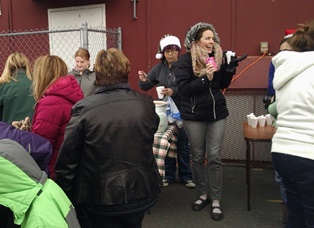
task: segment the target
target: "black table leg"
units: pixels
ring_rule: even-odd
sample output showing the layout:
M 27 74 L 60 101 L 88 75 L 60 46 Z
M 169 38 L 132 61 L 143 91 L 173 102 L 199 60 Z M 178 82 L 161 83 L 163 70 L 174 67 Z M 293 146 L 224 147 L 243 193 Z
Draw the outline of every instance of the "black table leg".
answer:
M 247 192 L 247 210 L 250 211 L 250 197 L 251 199 L 250 192 L 250 185 L 251 187 L 250 178 L 250 167 L 251 169 L 250 164 L 250 143 L 247 139 L 246 142 L 246 148 L 247 146 L 246 151 L 246 176 Z

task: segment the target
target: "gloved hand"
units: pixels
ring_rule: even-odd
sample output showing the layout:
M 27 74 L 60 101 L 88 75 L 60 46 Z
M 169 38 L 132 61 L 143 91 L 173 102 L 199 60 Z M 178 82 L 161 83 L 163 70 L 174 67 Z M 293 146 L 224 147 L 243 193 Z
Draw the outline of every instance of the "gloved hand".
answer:
M 226 71 L 229 72 L 234 72 L 235 74 L 236 70 L 236 67 L 240 65 L 238 63 L 245 59 L 245 57 L 246 59 L 248 55 L 246 54 L 244 55 L 240 56 L 242 57 L 237 58 L 237 56 L 231 56 L 231 60 L 229 64 L 227 64 L 227 66 Z
M 20 130 L 29 131 L 30 133 L 31 129 L 31 126 L 30 119 L 31 118 L 27 117 L 23 120 L 19 121 L 14 121 L 12 122 L 12 126 Z

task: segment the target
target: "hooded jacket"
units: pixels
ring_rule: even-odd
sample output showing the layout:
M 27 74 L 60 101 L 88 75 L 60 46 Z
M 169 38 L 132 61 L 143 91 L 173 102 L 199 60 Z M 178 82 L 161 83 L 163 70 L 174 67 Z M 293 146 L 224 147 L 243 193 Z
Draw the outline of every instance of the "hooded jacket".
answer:
M 49 172 L 48 166 L 48 162 L 52 153 L 52 147 L 50 142 L 44 138 L 40 136 L 27 131 L 23 131 L 15 128 L 11 125 L 7 124 L 3 122 L 0 122 L 0 140 L 3 139 L 11 139 L 19 143 L 33 158 L 36 162 L 40 168 L 40 169 L 44 171 L 48 174 Z
M 180 112 L 182 120 L 201 121 L 207 121 L 211 122 L 226 118 L 229 114 L 227 107 L 225 98 L 221 90 L 226 88 L 230 85 L 232 78 L 236 71 L 235 67 L 231 70 L 230 66 L 227 65 L 223 59 L 220 70 L 215 72 L 212 80 L 210 82 L 206 75 L 200 75 L 199 77 L 195 75 L 192 66 L 191 47 L 195 41 L 197 33 L 202 29 L 208 29 L 213 31 L 215 43 L 220 44 L 220 39 L 218 34 L 212 24 L 200 22 L 190 28 L 186 36 L 184 44 L 188 52 L 180 57 L 175 66 L 176 83 L 181 96 L 181 103 Z M 214 52 L 210 56 L 214 56 Z
M 297 156 L 314 160 L 314 105 L 314 51 L 304 52 L 283 51 L 276 55 L 272 60 L 275 67 L 275 75 L 273 83 L 276 93 L 276 99 L 278 115 L 276 123 L 277 129 L 272 141 L 272 152 L 284 153 L 290 155 Z
M 25 151 L 23 147 L 13 140 L 8 139 L 0 140 L 0 204 L 10 209 L 14 214 L 14 223 L 21 226 L 23 228 L 42 228 L 46 227 L 53 228 L 62 228 L 69 227 L 78 228 L 80 226 L 76 217 L 75 209 L 67 197 L 58 185 L 52 180 L 47 178 L 47 174 L 39 169 L 37 165 L 30 155 Z
M 160 178 L 153 152 L 153 146 L 154 134 L 158 128 L 159 118 L 155 111 L 155 106 L 151 97 L 131 90 L 127 83 L 97 88 L 96 93 L 83 99 L 74 106 L 72 112 L 72 117 L 67 127 L 64 141 L 55 167 L 56 181 L 74 204 L 81 204 L 101 207 L 104 214 L 111 215 L 135 213 L 149 209 L 157 200 L 160 184 Z
M 54 180 L 54 170 L 55 162 L 57 158 L 60 147 L 63 141 L 66 126 L 69 121 L 71 117 L 71 108 L 75 103 L 83 98 L 83 94 L 76 80 L 73 76 L 62 76 L 46 90 L 42 98 L 40 98 L 37 104 L 36 104 L 32 127 L 32 132 L 41 136 L 49 140 L 53 148 L 53 152 L 51 158 L 49 162 L 49 167 L 50 177 Z

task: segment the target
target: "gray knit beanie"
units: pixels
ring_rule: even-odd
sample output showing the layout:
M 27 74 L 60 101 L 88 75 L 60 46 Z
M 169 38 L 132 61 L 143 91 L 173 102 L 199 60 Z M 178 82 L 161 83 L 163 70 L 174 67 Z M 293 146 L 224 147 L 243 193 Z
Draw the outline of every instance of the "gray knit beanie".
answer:
M 188 52 L 189 52 L 193 42 L 194 42 L 197 34 L 199 30 L 204 29 L 202 28 L 207 28 L 212 31 L 214 35 L 214 39 L 216 43 L 220 44 L 220 40 L 218 34 L 212 24 L 207 23 L 203 22 L 200 22 L 191 27 L 187 33 L 185 40 L 184 45 L 186 48 Z

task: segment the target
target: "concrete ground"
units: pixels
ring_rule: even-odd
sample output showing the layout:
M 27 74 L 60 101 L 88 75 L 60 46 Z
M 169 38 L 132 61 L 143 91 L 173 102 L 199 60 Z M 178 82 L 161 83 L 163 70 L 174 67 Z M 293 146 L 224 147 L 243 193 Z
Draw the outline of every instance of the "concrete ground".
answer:
M 151 208 L 151 213 L 145 215 L 143 223 L 143 228 L 187 228 L 209 227 L 218 228 L 222 227 L 243 228 L 273 228 L 282 227 L 281 216 L 282 211 L 279 186 L 275 183 L 274 176 L 274 170 L 270 168 L 256 168 L 251 170 L 251 211 L 247 211 L 247 191 L 245 179 L 245 167 L 241 166 L 236 166 L 224 165 L 223 174 L 223 192 L 221 204 L 225 218 L 219 222 L 211 220 L 210 215 L 210 206 L 208 205 L 201 211 L 196 212 L 191 209 L 191 206 L 198 197 L 197 189 L 188 189 L 183 184 L 178 181 L 168 186 L 161 189 L 158 202 Z

